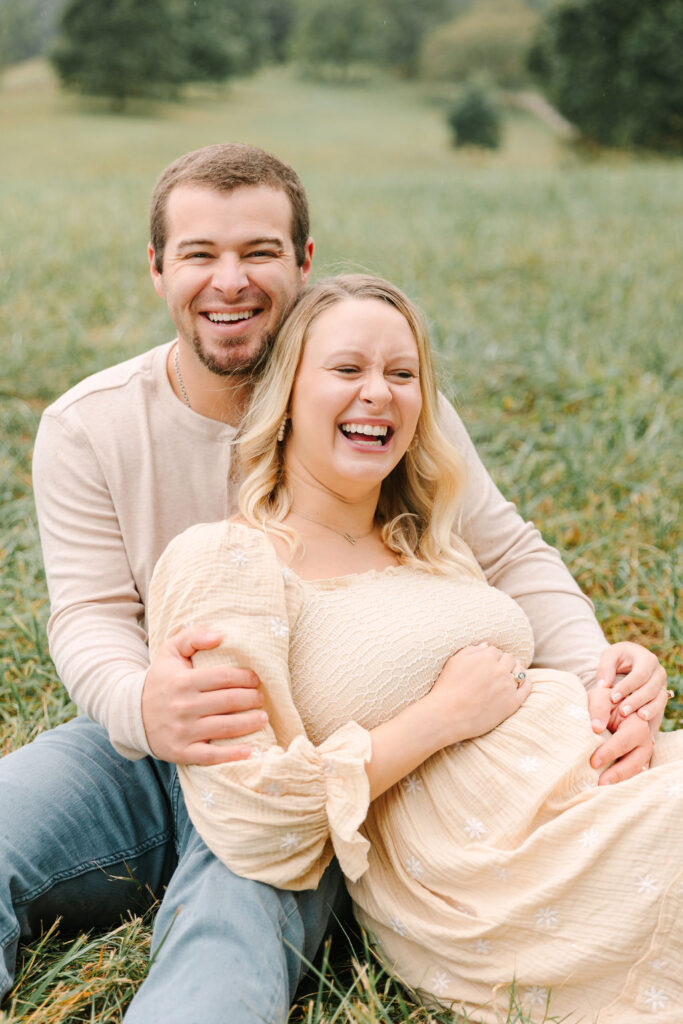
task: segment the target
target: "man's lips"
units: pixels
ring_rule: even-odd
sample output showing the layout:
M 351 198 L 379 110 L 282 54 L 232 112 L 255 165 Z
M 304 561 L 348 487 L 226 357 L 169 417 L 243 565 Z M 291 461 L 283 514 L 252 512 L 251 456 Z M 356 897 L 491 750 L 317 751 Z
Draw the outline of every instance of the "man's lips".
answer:
M 224 312 L 204 311 L 200 314 L 214 324 L 221 325 L 242 322 L 249 320 L 260 313 L 260 308 L 231 312 Z

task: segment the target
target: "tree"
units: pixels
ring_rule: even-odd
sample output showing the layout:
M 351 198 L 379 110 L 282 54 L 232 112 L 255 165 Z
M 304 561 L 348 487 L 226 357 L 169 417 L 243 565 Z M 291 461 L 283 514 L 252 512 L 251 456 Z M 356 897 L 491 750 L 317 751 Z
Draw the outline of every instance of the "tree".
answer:
M 557 108 L 588 137 L 607 145 L 645 147 L 683 153 L 683 0 L 560 0 L 546 12 L 528 62 Z
M 61 34 L 52 53 L 52 60 L 65 86 L 89 94 L 110 97 L 115 108 L 122 108 L 129 97 L 167 97 L 176 95 L 182 84 L 191 81 L 222 81 L 233 75 L 252 71 L 269 56 L 277 30 L 272 0 L 257 0 L 246 6 L 242 0 L 67 0 L 62 20 Z
M 533 38 L 538 16 L 525 0 L 478 0 L 475 4 L 461 16 L 437 27 L 423 39 L 420 54 L 420 70 L 423 77 L 434 80 L 463 81 L 483 71 L 499 85 L 505 87 L 518 87 L 528 82 L 529 74 L 526 64 L 526 55 Z
M 448 121 L 453 134 L 453 142 L 454 146 L 472 145 L 496 150 L 500 144 L 502 132 L 502 116 L 500 107 L 490 92 L 474 79 L 464 86 L 460 95 L 448 113 Z
M 53 41 L 57 31 L 57 26 L 65 0 L 0 0 L 0 65 L 18 62 L 42 54 Z
M 61 33 L 51 56 L 54 65 L 65 87 L 88 94 L 110 97 L 113 107 L 121 109 L 129 97 L 167 96 L 174 93 L 184 78 L 186 65 L 178 20 L 168 0 L 146 0 L 141 4 L 133 0 L 68 0 L 61 23 Z
M 390 69 L 404 75 L 413 75 L 416 69 L 419 46 L 423 35 L 436 24 L 455 15 L 469 0 L 375 0 L 299 0 L 294 28 L 292 34 L 291 55 L 311 73 L 317 74 L 329 72 L 344 76 L 355 63 Z

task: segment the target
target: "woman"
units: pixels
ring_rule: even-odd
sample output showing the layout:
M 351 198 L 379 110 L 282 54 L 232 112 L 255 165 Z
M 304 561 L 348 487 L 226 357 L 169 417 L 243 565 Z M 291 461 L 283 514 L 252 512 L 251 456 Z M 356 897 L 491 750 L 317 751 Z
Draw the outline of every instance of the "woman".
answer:
M 252 404 L 241 446 L 246 476 L 240 495 L 241 521 L 193 527 L 170 545 L 157 567 L 150 595 L 150 650 L 191 618 L 217 629 L 223 645 L 196 659 L 252 667 L 261 678 L 269 724 L 252 737 L 250 758 L 223 766 L 179 768 L 189 815 L 209 847 L 237 873 L 296 890 L 314 886 L 334 853 L 345 871 L 358 918 L 377 938 L 387 963 L 407 982 L 471 1013 L 469 1019 L 496 1022 L 510 1003 L 512 989 L 532 1019 L 544 1019 L 547 1011 L 568 1020 L 636 1024 L 644 1015 L 679 1024 L 683 994 L 675 955 L 683 948 L 681 850 L 683 794 L 680 733 L 661 737 L 653 771 L 615 787 L 601 787 L 588 759 L 596 746 L 582 686 L 574 675 L 528 667 L 534 652 L 529 622 L 514 601 L 489 586 L 453 528 L 462 476 L 460 461 L 437 427 L 435 380 L 426 331 L 416 311 L 400 292 L 381 280 L 352 275 L 319 283 L 306 292 L 283 327 Z

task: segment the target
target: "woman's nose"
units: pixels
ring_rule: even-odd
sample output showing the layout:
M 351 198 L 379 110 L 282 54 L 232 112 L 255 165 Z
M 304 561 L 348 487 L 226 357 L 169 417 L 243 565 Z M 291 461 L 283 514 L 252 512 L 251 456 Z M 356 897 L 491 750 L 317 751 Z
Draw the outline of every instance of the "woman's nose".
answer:
M 360 395 L 361 400 L 367 403 L 377 406 L 381 406 L 391 399 L 391 391 L 383 374 L 379 372 L 374 372 L 367 375 L 363 380 Z

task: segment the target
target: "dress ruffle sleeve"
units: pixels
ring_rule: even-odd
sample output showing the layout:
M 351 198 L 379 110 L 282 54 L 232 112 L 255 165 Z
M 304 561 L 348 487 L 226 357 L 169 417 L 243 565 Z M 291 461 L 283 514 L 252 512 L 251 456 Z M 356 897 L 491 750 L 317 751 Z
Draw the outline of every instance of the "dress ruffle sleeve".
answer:
M 157 564 L 150 588 L 147 613 L 151 657 L 167 637 L 193 622 L 222 634 L 220 647 L 194 655 L 193 665 L 228 665 L 254 669 L 261 681 L 270 724 L 251 736 L 217 742 L 252 746 L 249 760 L 213 766 L 179 766 L 179 775 L 190 818 L 207 845 L 235 873 L 280 887 L 298 890 L 315 887 L 334 853 L 344 873 L 355 882 L 367 869 L 369 842 L 358 830 L 365 819 L 369 804 L 369 780 L 364 766 L 371 756 L 371 740 L 368 731 L 352 721 L 339 728 L 316 748 L 308 739 L 292 698 L 289 679 L 289 615 L 282 572 L 274 552 L 264 536 L 240 523 L 222 523 L 194 526 L 172 541 Z

